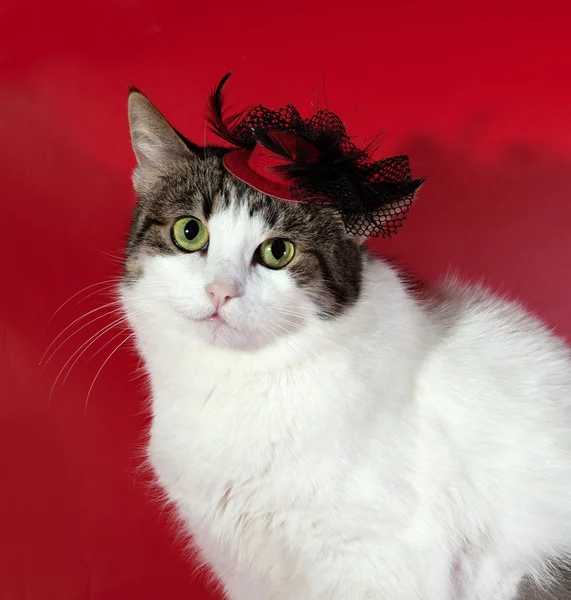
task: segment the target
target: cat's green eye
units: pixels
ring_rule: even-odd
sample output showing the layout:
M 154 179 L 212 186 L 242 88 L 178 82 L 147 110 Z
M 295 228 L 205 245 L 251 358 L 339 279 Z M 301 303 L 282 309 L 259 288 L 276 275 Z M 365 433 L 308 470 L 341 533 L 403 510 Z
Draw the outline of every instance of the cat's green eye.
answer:
M 194 217 L 186 217 L 177 220 L 174 225 L 171 231 L 171 236 L 175 245 L 182 250 L 188 252 L 193 252 L 206 249 L 209 239 L 208 231 L 202 221 Z
M 258 249 L 258 261 L 265 266 L 275 270 L 280 269 L 288 265 L 294 257 L 295 252 L 295 248 L 292 242 L 281 238 L 275 238 L 263 242 Z

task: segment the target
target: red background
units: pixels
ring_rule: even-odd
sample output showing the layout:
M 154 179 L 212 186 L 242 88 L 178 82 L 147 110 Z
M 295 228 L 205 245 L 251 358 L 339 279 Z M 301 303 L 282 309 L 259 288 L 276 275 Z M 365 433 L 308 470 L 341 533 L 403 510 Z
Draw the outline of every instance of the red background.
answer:
M 194 573 L 168 514 L 163 513 L 138 466 L 145 425 L 143 379 L 136 377 L 137 359 L 125 344 L 101 370 L 85 407 L 91 383 L 107 356 L 126 335 L 117 327 L 94 343 L 76 364 L 64 386 L 52 383 L 73 352 L 113 318 L 109 315 L 80 330 L 78 321 L 57 342 L 76 331 L 43 370 L 37 365 L 50 342 L 66 325 L 111 298 L 96 287 L 87 289 L 50 319 L 58 307 L 76 291 L 119 275 L 118 261 L 134 201 L 129 179 L 133 164 L 126 119 L 126 91 L 131 82 L 144 90 L 174 124 L 199 143 L 204 140 L 204 103 L 209 90 L 228 69 L 235 70 L 227 91 L 237 104 L 262 102 L 273 106 L 293 101 L 305 115 L 312 112 L 317 95 L 324 104 L 323 80 L 329 107 L 347 119 L 354 132 L 368 136 L 382 130 L 389 134 L 381 153 L 409 152 L 415 175 L 430 177 L 399 236 L 375 244 L 375 250 L 399 261 L 424 281 L 439 277 L 451 270 L 486 282 L 524 301 L 563 336 L 571 337 L 569 261 L 571 257 L 571 148 L 570 19 L 564 3 L 432 2 L 351 2 L 299 0 L 259 3 L 126 0 L 63 4 L 31 0 L 0 8 L 0 184 L 3 226 L 0 238 L 2 273 L 0 357 L 0 599 L 7 600 L 210 598 L 202 578 Z

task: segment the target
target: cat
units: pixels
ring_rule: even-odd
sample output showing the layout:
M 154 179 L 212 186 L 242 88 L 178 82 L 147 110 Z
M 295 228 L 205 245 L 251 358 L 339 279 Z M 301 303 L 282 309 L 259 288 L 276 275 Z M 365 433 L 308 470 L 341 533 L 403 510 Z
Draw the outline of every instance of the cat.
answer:
M 234 178 L 222 167 L 223 148 L 195 146 L 175 130 L 143 94 L 134 90 L 129 97 L 129 121 L 136 160 L 133 182 L 138 197 L 126 253 L 120 296 L 150 378 L 152 398 L 148 457 L 162 490 L 175 508 L 200 555 L 230 600 L 512 600 L 525 577 L 546 582 L 555 563 L 566 560 L 571 550 L 571 354 L 567 346 L 521 308 L 482 289 L 449 282 L 421 299 L 391 265 L 369 256 L 364 239 L 348 234 L 338 212 L 333 207 L 287 202 L 268 197 Z

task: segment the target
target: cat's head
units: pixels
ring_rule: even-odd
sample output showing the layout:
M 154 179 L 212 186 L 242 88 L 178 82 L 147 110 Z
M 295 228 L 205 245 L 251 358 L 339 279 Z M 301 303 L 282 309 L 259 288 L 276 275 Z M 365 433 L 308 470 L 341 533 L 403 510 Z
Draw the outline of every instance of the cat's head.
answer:
M 196 147 L 175 131 L 145 96 L 134 90 L 129 96 L 129 117 L 133 146 L 137 160 L 133 180 L 138 199 L 129 239 L 124 273 L 123 298 L 131 320 L 144 326 L 145 321 L 176 328 L 185 336 L 192 336 L 197 343 L 237 349 L 260 348 L 283 337 L 298 334 L 310 325 L 337 318 L 353 306 L 360 296 L 364 253 L 363 240 L 349 236 L 338 212 L 328 207 L 277 200 L 252 189 L 229 174 L 222 165 L 223 149 Z

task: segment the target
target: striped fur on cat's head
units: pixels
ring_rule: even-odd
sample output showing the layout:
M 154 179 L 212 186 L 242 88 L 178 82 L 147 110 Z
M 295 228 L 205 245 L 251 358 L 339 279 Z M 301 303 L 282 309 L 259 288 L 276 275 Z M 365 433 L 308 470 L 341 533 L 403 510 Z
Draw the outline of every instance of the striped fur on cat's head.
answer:
M 134 90 L 129 97 L 129 116 L 133 146 L 138 162 L 133 179 L 138 198 L 128 245 L 124 279 L 124 297 L 133 297 L 133 310 L 149 310 L 156 319 L 165 318 L 194 333 L 207 344 L 237 348 L 257 348 L 304 328 L 309 321 L 334 319 L 350 308 L 360 296 L 364 251 L 363 241 L 349 236 L 338 212 L 328 207 L 280 201 L 256 191 L 237 180 L 223 168 L 221 158 L 225 150 L 218 148 L 198 148 L 175 131 L 145 96 Z

